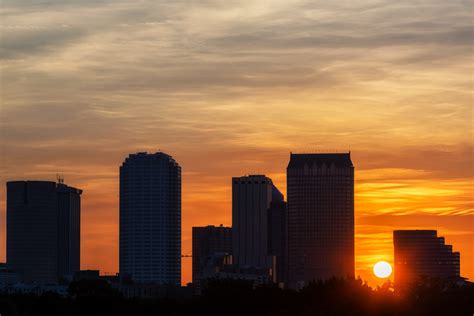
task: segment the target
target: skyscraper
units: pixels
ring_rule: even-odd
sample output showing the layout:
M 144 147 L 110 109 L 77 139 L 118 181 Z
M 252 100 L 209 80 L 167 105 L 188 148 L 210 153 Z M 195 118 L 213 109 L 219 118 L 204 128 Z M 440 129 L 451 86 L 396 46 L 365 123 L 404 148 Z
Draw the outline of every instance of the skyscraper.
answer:
M 120 168 L 120 241 L 119 268 L 121 275 L 132 277 L 135 282 L 174 285 L 179 286 L 181 282 L 181 167 L 172 157 L 162 152 L 151 154 L 143 153 L 131 154 L 125 160 Z
M 222 225 L 218 227 L 213 226 L 199 227 L 192 227 L 192 273 L 193 283 L 198 293 L 200 293 L 201 279 L 212 273 L 220 266 L 224 264 L 225 257 L 230 255 L 232 251 L 232 231 L 230 227 L 223 227 Z
M 274 257 L 273 266 L 273 281 L 278 284 L 287 284 L 287 232 L 288 228 L 287 223 L 287 203 L 282 200 L 271 201 L 270 207 L 268 210 L 268 253 Z
M 268 247 L 268 216 L 267 212 L 272 201 L 283 201 L 283 196 L 280 192 L 274 185 L 271 179 L 262 175 L 248 175 L 250 176 L 237 177 L 233 177 L 232 194 L 232 245 L 233 263 L 242 268 L 252 267 L 253 268 L 266 268 L 270 269 L 272 266 L 272 258 L 269 254 Z
M 306 285 L 309 281 L 334 277 L 354 277 L 354 169 L 349 153 L 325 153 L 323 154 L 291 154 L 287 172 L 288 218 L 288 252 L 289 286 L 293 288 L 299 288 Z
M 456 278 L 460 277 L 460 256 L 459 252 L 452 252 L 452 245 L 446 245 L 443 237 L 437 237 L 437 230 L 397 230 L 393 232 L 394 252 L 394 268 L 395 286 L 399 289 L 414 282 L 422 277 Z
M 80 202 L 81 190 L 59 183 L 44 181 L 12 181 L 7 183 L 7 263 L 9 268 L 18 272 L 25 283 L 58 283 L 61 278 L 71 275 L 80 269 Z

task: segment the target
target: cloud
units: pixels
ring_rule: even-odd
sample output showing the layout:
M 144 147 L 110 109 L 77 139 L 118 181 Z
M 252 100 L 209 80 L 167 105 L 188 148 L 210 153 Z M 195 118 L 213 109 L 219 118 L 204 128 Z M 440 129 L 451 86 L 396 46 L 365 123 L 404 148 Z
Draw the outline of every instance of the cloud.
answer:
M 19 27 L 17 28 L 13 26 L 9 27 L 3 27 L 1 31 L 2 33 L 2 39 L 0 47 L 0 59 L 23 58 L 29 55 L 43 52 L 53 53 L 56 48 L 62 48 L 69 43 L 79 39 L 83 33 L 79 30 L 72 29 L 65 25 L 61 25 L 54 29 L 44 29 L 40 27 L 35 27 L 25 28 Z
M 84 209 L 87 219 L 87 248 L 94 247 L 94 219 L 115 218 L 117 197 L 116 177 L 119 164 L 129 152 L 164 150 L 176 157 L 185 172 L 183 231 L 188 233 L 192 225 L 230 223 L 229 178 L 253 172 L 273 175 L 278 186 L 285 192 L 285 171 L 289 152 L 336 149 L 352 150 L 358 184 L 357 212 L 365 222 L 380 213 L 392 219 L 420 214 L 444 218 L 465 218 L 472 215 L 473 148 L 472 143 L 472 21 L 470 3 L 466 1 L 394 1 L 382 0 L 354 1 L 193 1 L 49 1 L 7 0 L 2 2 L 0 33 L 0 180 L 19 178 L 52 179 L 58 171 L 64 173 L 69 183 L 85 188 Z M 105 227 L 108 233 L 103 240 L 113 248 L 114 227 Z M 108 271 L 115 269 L 113 259 L 102 258 Z M 93 267 L 94 259 L 85 255 L 88 267 Z M 0 206 L 5 203 L 3 190 L 0 194 Z M 450 222 L 453 231 L 460 223 Z

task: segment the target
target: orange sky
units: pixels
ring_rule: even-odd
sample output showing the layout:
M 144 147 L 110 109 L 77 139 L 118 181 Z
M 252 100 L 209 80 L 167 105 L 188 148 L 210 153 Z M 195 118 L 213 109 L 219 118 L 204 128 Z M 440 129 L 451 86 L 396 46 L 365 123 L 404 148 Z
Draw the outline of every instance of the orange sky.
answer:
M 376 285 L 370 269 L 377 260 L 392 261 L 392 229 L 435 228 L 461 255 L 461 274 L 474 279 L 474 195 L 472 77 L 472 19 L 466 2 L 434 0 L 427 2 L 376 0 L 329 3 L 314 1 L 227 1 L 205 0 L 190 4 L 185 1 L 124 1 L 90 0 L 72 3 L 37 3 L 27 0 L 5 0 L 0 11 L 0 180 L 31 179 L 54 180 L 57 172 L 63 174 L 67 184 L 83 189 L 82 228 L 82 268 L 99 268 L 104 272 L 116 272 L 118 263 L 118 167 L 129 152 L 162 150 L 174 156 L 183 168 L 183 254 L 191 253 L 191 226 L 231 223 L 231 177 L 252 173 L 267 174 L 285 194 L 285 171 L 290 151 L 351 150 L 356 171 L 356 273 Z M 0 193 L 0 260 L 5 260 L 5 192 Z M 183 259 L 183 283 L 190 281 L 190 259 Z

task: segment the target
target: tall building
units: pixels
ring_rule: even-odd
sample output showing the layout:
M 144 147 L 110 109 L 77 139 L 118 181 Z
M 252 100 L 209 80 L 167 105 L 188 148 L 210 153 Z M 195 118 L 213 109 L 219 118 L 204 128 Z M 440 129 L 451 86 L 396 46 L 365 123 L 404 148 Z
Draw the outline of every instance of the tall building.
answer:
M 7 267 L 20 274 L 24 282 L 41 284 L 48 283 L 58 283 L 63 277 L 67 277 L 80 270 L 80 204 L 82 191 L 64 184 L 46 181 L 12 181 L 7 183 Z
M 217 271 L 222 271 L 232 251 L 232 231 L 230 227 L 223 227 L 222 225 L 218 227 L 213 226 L 199 227 L 192 227 L 192 278 L 195 291 L 196 294 L 200 294 L 203 280 L 214 276 Z
M 130 277 L 137 283 L 180 285 L 181 281 L 181 167 L 172 157 L 162 152 L 151 154 L 143 153 L 131 154 L 125 160 L 120 168 L 120 226 L 119 269 L 121 275 Z
M 287 203 L 281 200 L 271 201 L 268 211 L 267 223 L 268 231 L 268 251 L 269 255 L 273 256 L 273 282 L 279 284 L 287 284 L 287 228 L 288 230 L 287 221 Z
M 274 185 L 271 179 L 263 175 L 248 175 L 250 176 L 236 177 L 233 178 L 232 193 L 232 247 L 233 263 L 242 268 L 261 268 L 272 269 L 272 258 L 269 254 L 268 247 L 268 231 L 267 212 L 272 201 L 283 201 L 283 196 L 280 192 Z
M 452 252 L 452 246 L 445 244 L 444 237 L 437 237 L 437 230 L 397 230 L 393 232 L 394 252 L 394 279 L 395 285 L 398 289 L 413 282 L 422 277 L 431 277 L 450 278 L 455 279 L 460 277 L 460 252 Z
M 232 251 L 232 231 L 230 227 L 223 227 L 222 225 L 218 227 L 213 226 L 199 227 L 192 227 L 192 270 L 193 282 L 199 280 L 206 268 L 213 264 L 211 261 L 215 255 L 220 254 L 230 255 Z
M 300 288 L 306 285 L 309 281 L 334 277 L 354 277 L 354 168 L 349 153 L 322 153 L 320 154 L 291 154 L 287 172 L 288 218 L 288 267 L 289 287 L 294 288 Z

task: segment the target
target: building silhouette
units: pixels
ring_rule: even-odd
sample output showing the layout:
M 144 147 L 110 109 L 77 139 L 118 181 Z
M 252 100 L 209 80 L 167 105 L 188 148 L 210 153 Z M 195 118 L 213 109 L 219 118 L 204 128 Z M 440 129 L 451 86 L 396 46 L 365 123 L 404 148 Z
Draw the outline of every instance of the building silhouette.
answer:
M 80 220 L 81 198 L 82 191 L 64 184 L 47 181 L 12 181 L 7 183 L 7 264 L 9 269 L 19 273 L 23 282 L 43 284 L 48 283 L 59 283 L 62 279 L 67 278 L 80 269 Z
M 306 285 L 309 281 L 334 277 L 354 277 L 354 168 L 349 153 L 321 153 L 319 154 L 291 154 L 287 172 L 288 218 L 288 269 L 289 287 L 294 288 L 300 288 Z
M 213 226 L 199 227 L 192 227 L 192 278 L 196 293 L 200 293 L 201 280 L 215 273 L 217 269 L 222 269 L 227 258 L 231 255 L 232 249 L 232 231 L 230 227 L 223 227 L 222 225 L 218 227 Z
M 262 268 L 266 269 L 270 272 L 273 264 L 272 257 L 269 253 L 268 244 L 268 210 L 272 201 L 283 201 L 283 196 L 273 183 L 271 179 L 263 175 L 248 175 L 250 176 L 234 177 L 232 181 L 232 249 L 233 263 L 241 268 Z
M 273 265 L 272 269 L 273 273 L 273 282 L 282 285 L 286 284 L 288 280 L 287 269 L 287 232 L 288 228 L 287 223 L 287 203 L 282 200 L 276 200 L 271 202 L 268 211 L 267 221 L 268 233 L 268 252 L 273 258 Z
M 130 154 L 125 160 L 120 168 L 120 230 L 119 263 L 120 274 L 124 277 L 129 277 L 137 283 L 172 285 L 180 286 L 181 282 L 181 167 L 172 157 L 162 152 L 150 154 L 142 152 L 135 154 Z
M 399 289 L 411 284 L 423 277 L 432 277 L 439 278 L 456 279 L 460 277 L 460 252 L 452 252 L 452 246 L 445 244 L 444 237 L 437 237 L 437 230 L 396 230 L 393 232 L 394 252 L 394 278 L 395 286 Z

